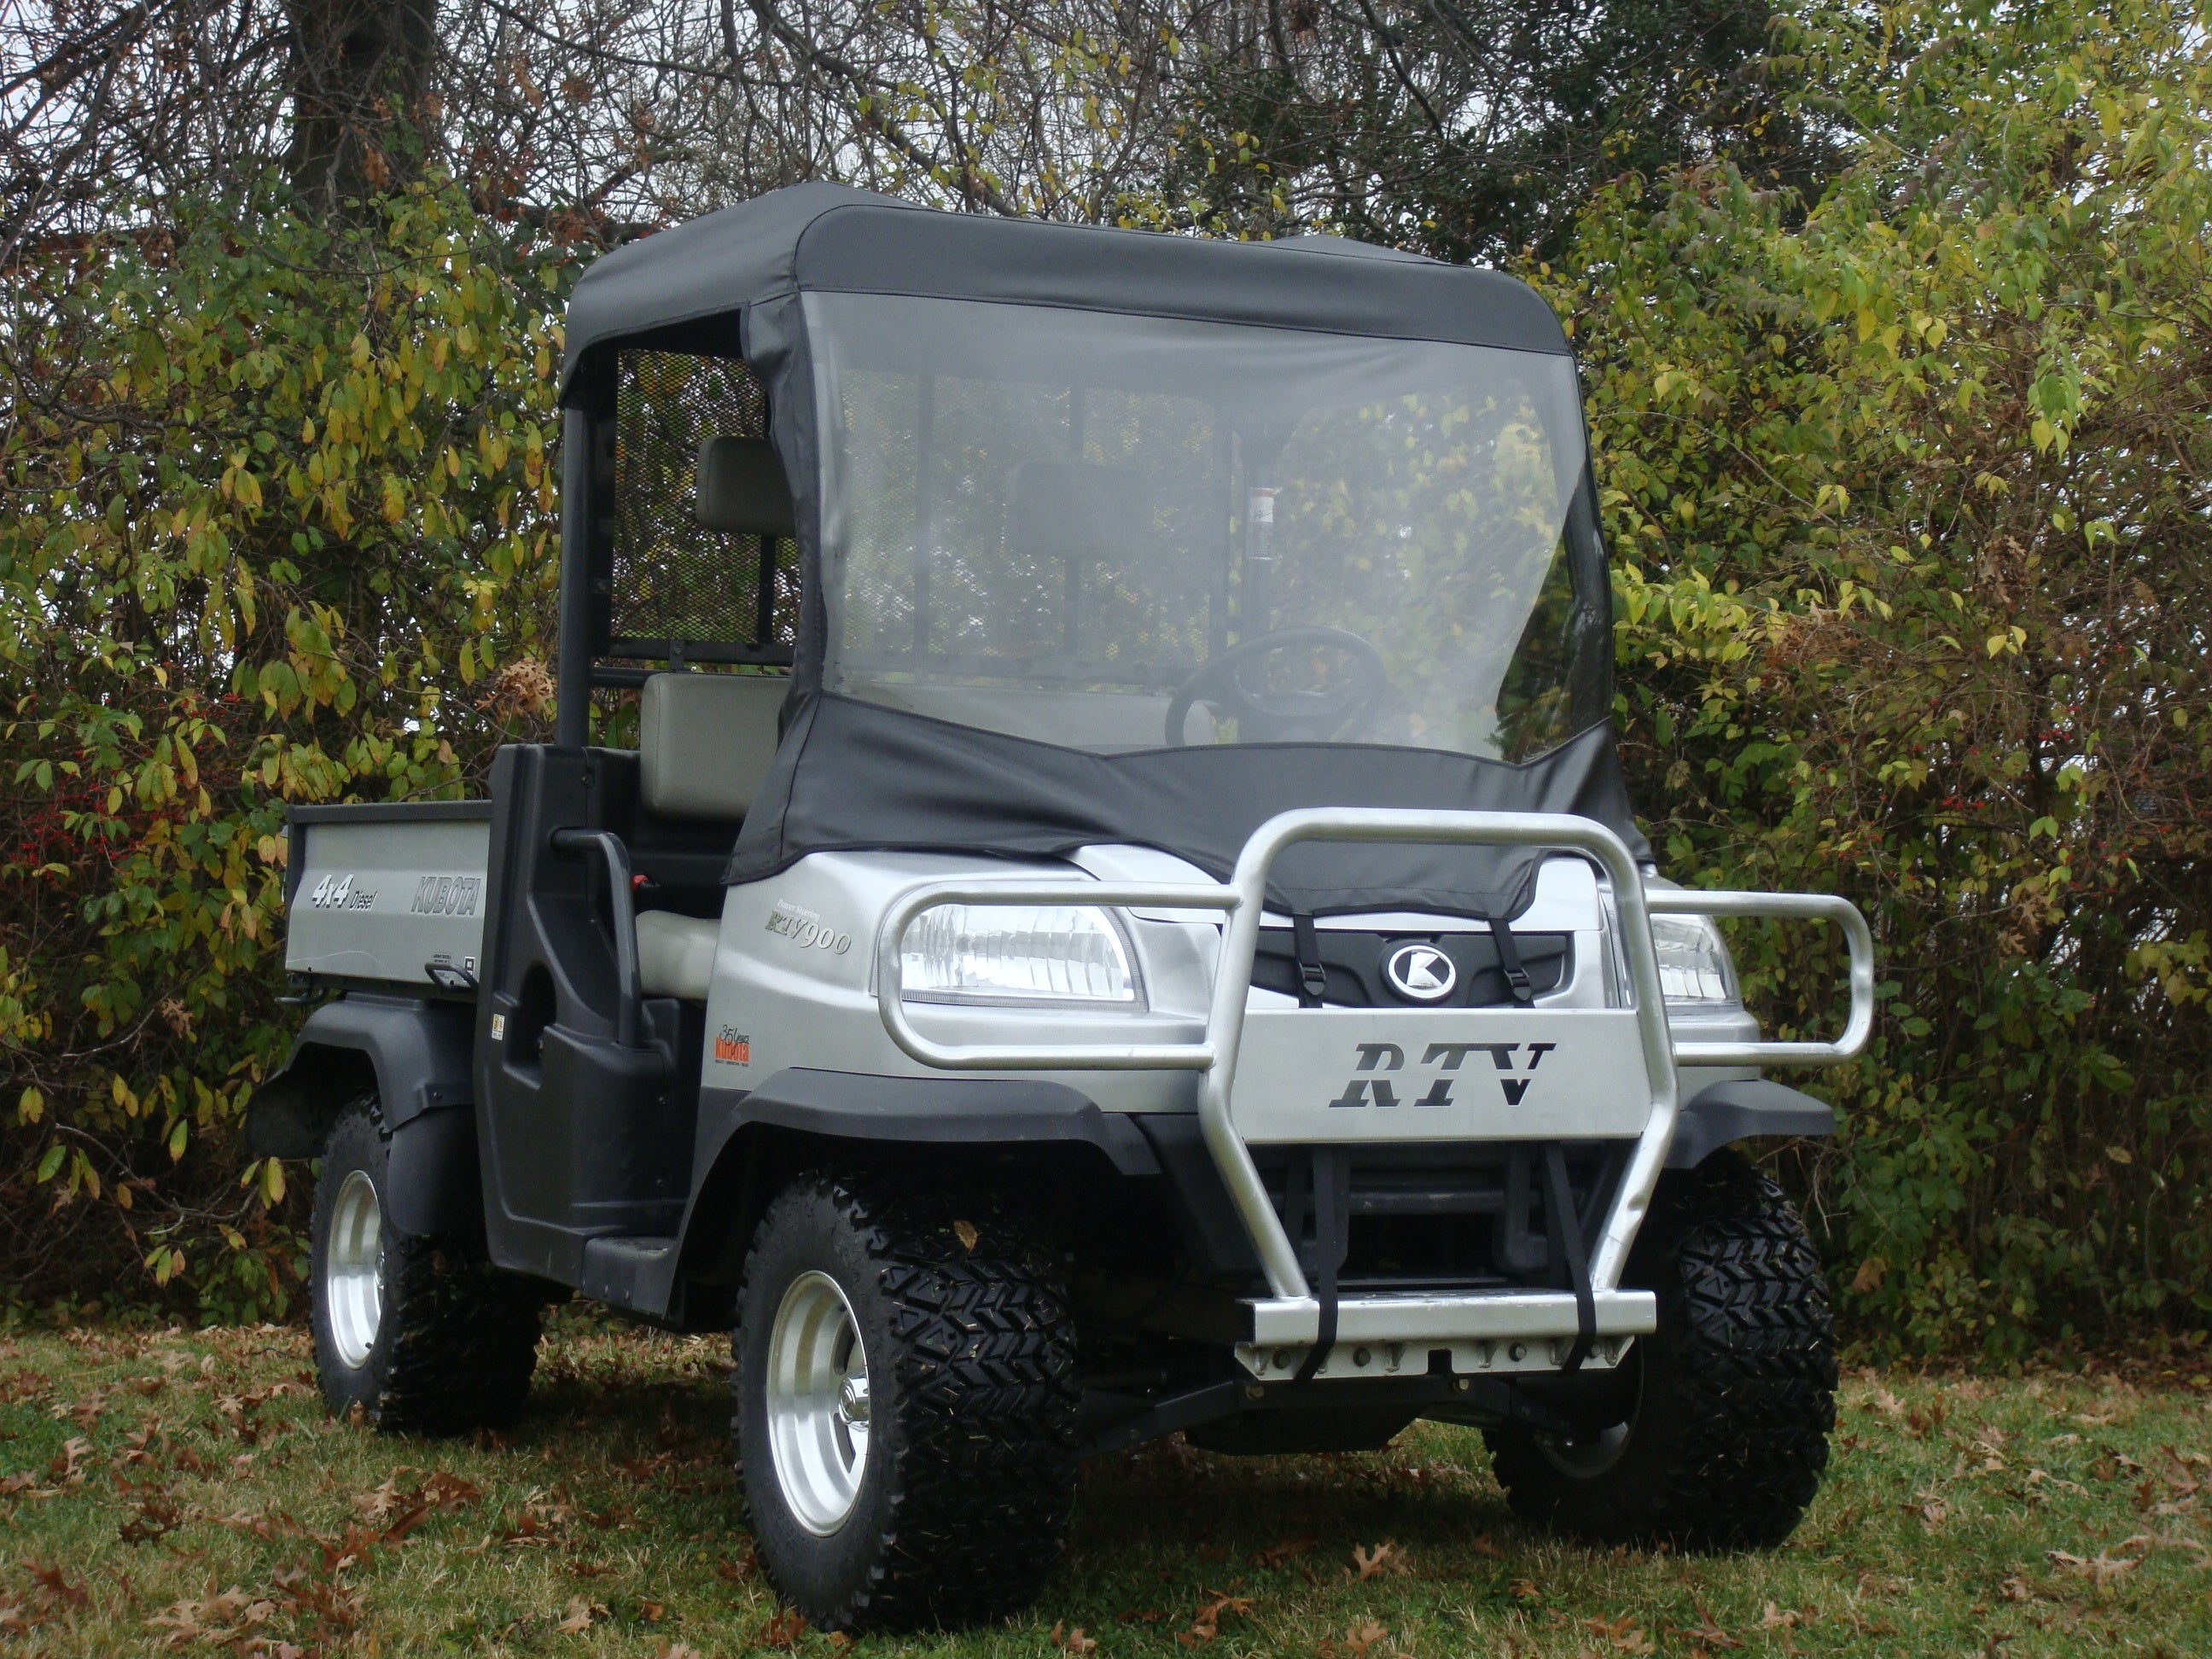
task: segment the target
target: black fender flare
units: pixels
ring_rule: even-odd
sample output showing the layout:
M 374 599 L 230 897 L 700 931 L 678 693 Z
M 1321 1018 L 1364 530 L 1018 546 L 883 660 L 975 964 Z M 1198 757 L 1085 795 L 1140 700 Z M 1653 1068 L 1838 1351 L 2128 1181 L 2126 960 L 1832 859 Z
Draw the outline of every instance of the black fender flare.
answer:
M 667 1273 L 728 1278 L 742 1254 L 751 1218 L 770 1197 L 757 1176 L 756 1150 L 767 1146 L 811 1142 L 879 1146 L 1087 1147 L 1119 1176 L 1158 1177 L 1164 1171 L 1151 1142 L 1130 1115 L 1105 1111 L 1079 1091 L 1061 1084 L 1026 1079 L 881 1076 L 793 1066 L 775 1073 L 750 1091 L 708 1087 L 700 1093 L 701 1142 L 713 1148 L 702 1163 Z
M 1670 1169 L 1694 1168 L 1721 1146 L 1753 1137 L 1824 1137 L 1834 1134 L 1837 1119 L 1832 1107 L 1802 1091 L 1762 1079 L 1726 1080 L 1708 1085 L 1680 1109 L 1667 1165 Z
M 301 1028 L 284 1066 L 257 1091 L 248 1105 L 245 1127 L 247 1147 L 258 1156 L 302 1159 L 318 1157 L 337 1112 L 364 1093 L 374 1093 L 382 1131 L 389 1142 L 386 1212 L 403 1231 L 421 1235 L 479 1231 L 483 1222 L 471 1075 L 476 1010 L 470 1003 L 351 992 L 313 1012 Z

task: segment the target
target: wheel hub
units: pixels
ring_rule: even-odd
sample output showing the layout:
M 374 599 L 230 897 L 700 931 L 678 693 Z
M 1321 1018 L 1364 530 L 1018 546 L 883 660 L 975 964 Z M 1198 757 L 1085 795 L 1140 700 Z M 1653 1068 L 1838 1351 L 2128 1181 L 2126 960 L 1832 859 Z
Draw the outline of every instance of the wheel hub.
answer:
M 871 1392 L 865 1348 L 850 1304 L 841 1287 L 829 1275 L 811 1270 L 794 1278 L 779 1304 L 770 1332 L 764 1401 L 772 1458 L 780 1492 L 794 1517 L 814 1535 L 829 1536 L 846 1522 L 857 1502 L 866 1471 L 871 1432 Z
M 332 1205 L 329 1234 L 324 1254 L 323 1294 L 328 1322 L 337 1358 L 348 1369 L 357 1370 L 366 1364 L 380 1330 L 381 1316 L 380 1240 L 380 1204 L 373 1182 L 365 1171 L 356 1169 L 346 1175 Z

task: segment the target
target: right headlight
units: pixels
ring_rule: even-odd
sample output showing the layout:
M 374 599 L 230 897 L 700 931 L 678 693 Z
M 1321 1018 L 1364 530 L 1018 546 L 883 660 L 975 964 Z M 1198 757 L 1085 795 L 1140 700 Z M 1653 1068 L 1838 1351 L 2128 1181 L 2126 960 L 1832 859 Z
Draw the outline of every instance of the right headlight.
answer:
M 1027 1005 L 1085 1004 L 1142 1007 L 1142 991 L 1127 941 L 1105 910 L 1088 906 L 967 905 L 947 903 L 927 908 L 911 922 L 900 947 L 903 1000 Z
M 1715 921 L 1702 915 L 1654 915 L 1650 920 L 1663 997 L 1669 1006 L 1735 1004 L 1741 999 L 1733 961 Z

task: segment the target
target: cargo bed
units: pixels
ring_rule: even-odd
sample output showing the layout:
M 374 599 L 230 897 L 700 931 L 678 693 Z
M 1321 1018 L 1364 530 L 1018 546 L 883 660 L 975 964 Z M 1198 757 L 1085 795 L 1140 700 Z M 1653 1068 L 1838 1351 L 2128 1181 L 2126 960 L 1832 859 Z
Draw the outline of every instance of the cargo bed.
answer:
M 287 969 L 326 979 L 474 993 L 482 950 L 491 809 L 489 800 L 295 806 L 289 815 Z

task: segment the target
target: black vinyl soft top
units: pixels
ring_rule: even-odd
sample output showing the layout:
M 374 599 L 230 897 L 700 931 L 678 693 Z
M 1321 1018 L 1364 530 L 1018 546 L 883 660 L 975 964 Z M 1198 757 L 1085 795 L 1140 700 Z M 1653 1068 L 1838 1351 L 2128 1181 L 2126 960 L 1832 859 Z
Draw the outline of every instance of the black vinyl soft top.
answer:
M 578 282 L 568 307 L 562 395 L 580 418 L 606 420 L 614 346 L 742 356 L 766 392 L 768 432 L 790 483 L 802 593 L 781 747 L 738 838 L 727 878 L 757 881 L 817 851 L 845 848 L 954 850 L 1036 860 L 1110 841 L 1152 845 L 1224 877 L 1245 838 L 1274 811 L 1322 805 L 1576 812 L 1603 821 L 1646 859 L 1607 726 L 1611 690 L 1602 670 L 1582 690 L 1572 736 L 1521 763 L 1439 750 L 1329 743 L 1251 743 L 1099 754 L 963 726 L 845 696 L 824 686 L 823 471 L 806 295 L 845 294 L 997 302 L 1572 357 L 1564 331 L 1541 297 L 1514 277 L 1323 236 L 1249 244 L 945 213 L 840 186 L 807 183 L 714 213 L 605 255 Z M 1270 884 L 1276 903 L 1305 912 L 1405 908 L 1510 917 L 1527 904 L 1543 854 L 1534 848 L 1334 844 L 1294 848 Z M 1587 473 L 1574 491 L 1568 532 L 1585 560 L 1577 580 L 1577 624 L 1603 660 L 1610 630 L 1601 548 Z
M 1327 236 L 1306 235 L 1274 242 L 1238 242 L 945 213 L 843 186 L 816 183 L 788 187 L 635 242 L 598 260 L 578 283 L 568 307 L 563 390 L 594 345 L 732 313 L 805 291 L 883 293 L 1064 307 L 1385 337 L 1423 339 L 1562 354 L 1570 349 L 1559 322 L 1535 292 L 1510 276 Z

